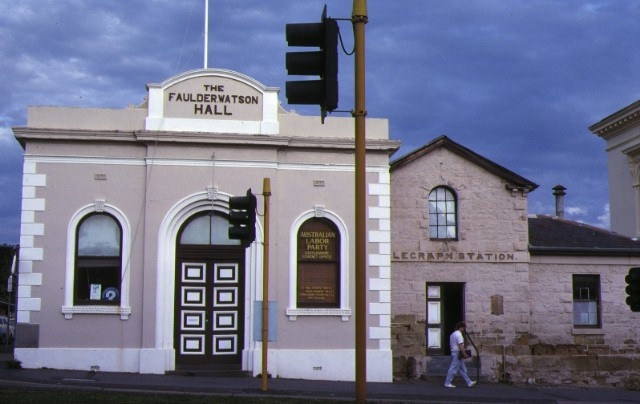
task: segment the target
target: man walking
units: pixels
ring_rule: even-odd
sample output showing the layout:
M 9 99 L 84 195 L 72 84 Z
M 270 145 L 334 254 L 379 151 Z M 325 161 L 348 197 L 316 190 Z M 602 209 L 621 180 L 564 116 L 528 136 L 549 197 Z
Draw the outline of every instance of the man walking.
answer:
M 452 380 L 458 372 L 464 380 L 468 387 L 473 387 L 476 383 L 476 381 L 472 381 L 467 374 L 467 370 L 464 361 L 465 359 L 469 358 L 465 350 L 463 333 L 467 325 L 463 322 L 456 323 L 454 332 L 450 335 L 451 363 L 447 373 L 444 386 L 448 388 L 455 388 L 456 386 L 452 384 Z

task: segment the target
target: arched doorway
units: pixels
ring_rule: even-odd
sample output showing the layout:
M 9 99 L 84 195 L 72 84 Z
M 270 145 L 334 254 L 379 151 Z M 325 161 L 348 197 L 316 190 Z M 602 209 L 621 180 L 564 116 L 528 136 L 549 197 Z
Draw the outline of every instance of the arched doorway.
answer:
M 176 240 L 174 320 L 174 334 L 175 364 L 177 370 L 240 370 L 242 363 L 242 353 L 245 343 L 245 250 L 238 240 L 228 239 L 228 218 L 223 213 L 212 210 L 198 213 L 186 220 L 179 230 Z

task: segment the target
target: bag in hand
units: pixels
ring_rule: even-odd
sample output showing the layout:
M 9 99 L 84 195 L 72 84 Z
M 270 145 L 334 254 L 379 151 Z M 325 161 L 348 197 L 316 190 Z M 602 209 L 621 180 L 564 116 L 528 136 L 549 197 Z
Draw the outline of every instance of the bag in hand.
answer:
M 472 356 L 472 351 L 469 349 L 464 350 L 464 351 L 466 354 L 467 358 L 471 358 Z M 458 351 L 458 359 L 464 359 L 464 355 L 463 355 L 462 351 Z

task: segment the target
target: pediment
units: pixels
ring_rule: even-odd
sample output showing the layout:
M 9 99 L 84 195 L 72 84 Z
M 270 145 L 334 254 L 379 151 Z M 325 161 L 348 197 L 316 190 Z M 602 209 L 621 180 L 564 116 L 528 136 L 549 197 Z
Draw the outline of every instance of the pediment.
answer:
M 252 78 L 231 70 L 217 69 L 200 69 L 183 73 L 170 78 L 158 84 L 148 84 L 148 115 L 145 121 L 145 129 L 149 131 L 170 131 L 273 135 L 279 134 L 278 109 L 278 88 L 267 87 Z

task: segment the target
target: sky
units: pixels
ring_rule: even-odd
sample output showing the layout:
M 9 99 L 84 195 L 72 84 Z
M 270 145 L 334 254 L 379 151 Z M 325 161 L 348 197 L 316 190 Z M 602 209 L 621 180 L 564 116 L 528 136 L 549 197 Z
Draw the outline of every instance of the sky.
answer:
M 565 218 L 605 228 L 609 226 L 605 141 L 589 132 L 588 127 L 640 98 L 640 50 L 635 49 L 640 32 L 640 1 L 628 0 L 368 0 L 367 6 L 369 21 L 366 27 L 366 107 L 368 116 L 389 119 L 390 138 L 403 142 L 393 160 L 443 135 L 539 185 L 529 196 L 529 214 L 554 214 L 553 186 L 566 186 Z M 146 94 L 146 83 L 159 83 L 174 75 L 204 67 L 204 0 L 0 0 L 0 244 L 19 244 L 23 151 L 10 128 L 24 126 L 29 105 L 119 108 L 140 104 Z M 286 23 L 319 22 L 325 3 L 329 17 L 350 19 L 353 2 L 346 0 L 209 0 L 208 67 L 230 69 L 252 77 L 267 86 L 280 88 L 282 107 L 307 115 L 320 115 L 317 107 L 288 105 L 284 93 L 285 81 L 298 78 L 285 75 L 285 52 L 301 50 L 287 47 L 284 34 Z M 340 110 L 353 109 L 354 57 L 341 53 L 339 66 Z M 351 21 L 338 21 L 345 50 L 354 48 Z M 329 117 L 350 115 L 336 112 Z

